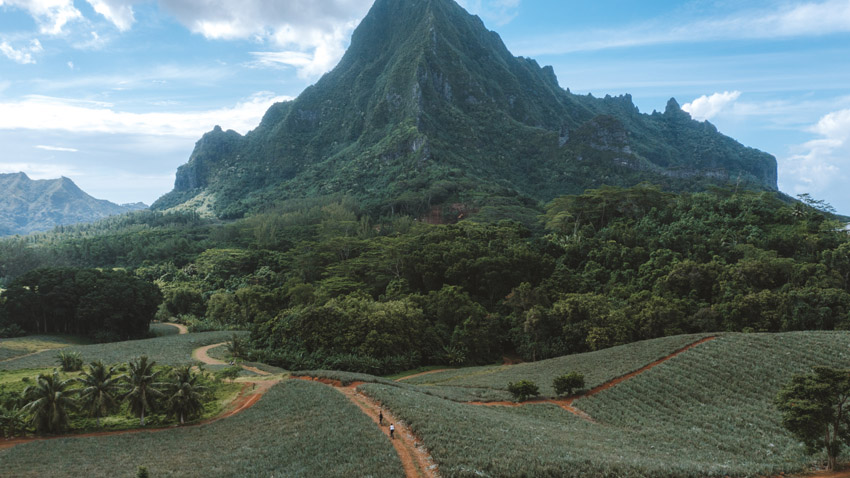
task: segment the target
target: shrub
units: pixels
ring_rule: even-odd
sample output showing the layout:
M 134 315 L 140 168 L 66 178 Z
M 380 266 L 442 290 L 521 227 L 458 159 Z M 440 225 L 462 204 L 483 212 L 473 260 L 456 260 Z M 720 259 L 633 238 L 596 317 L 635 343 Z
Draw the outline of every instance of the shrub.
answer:
M 83 362 L 80 352 L 67 352 L 61 351 L 57 356 L 57 360 L 63 371 L 68 372 L 80 371 L 82 367 Z
M 583 374 L 575 371 L 572 371 L 568 373 L 557 377 L 553 380 L 553 387 L 557 395 L 572 395 L 574 390 L 580 389 L 585 386 L 585 378 Z
M 521 380 L 515 383 L 511 381 L 508 385 L 508 390 L 514 397 L 517 401 L 521 402 L 527 400 L 531 397 L 539 395 L 539 388 L 533 381 L 527 380 Z
M 228 379 L 232 380 L 236 378 L 239 374 L 242 369 L 240 365 L 232 365 L 221 370 L 214 372 L 215 376 L 220 379 Z

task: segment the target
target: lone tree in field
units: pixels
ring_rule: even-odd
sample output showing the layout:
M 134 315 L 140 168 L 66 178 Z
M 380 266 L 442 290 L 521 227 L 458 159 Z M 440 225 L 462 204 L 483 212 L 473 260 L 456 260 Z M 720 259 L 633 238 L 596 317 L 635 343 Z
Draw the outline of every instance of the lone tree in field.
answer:
M 116 366 L 107 367 L 100 361 L 94 361 L 89 366 L 76 380 L 80 383 L 82 387 L 79 392 L 79 398 L 81 407 L 97 419 L 97 424 L 100 428 L 100 418 L 117 408 L 121 377 L 116 376 Z
M 517 401 L 521 402 L 527 400 L 531 397 L 539 395 L 539 388 L 533 381 L 527 380 L 521 380 L 515 383 L 511 381 L 508 385 L 508 390 L 514 397 Z
M 69 412 L 77 407 L 75 396 L 78 390 L 70 388 L 75 379 L 61 380 L 58 371 L 54 370 L 53 374 L 40 374 L 37 379 L 36 384 L 28 387 L 24 390 L 24 396 L 28 402 L 24 409 L 32 415 L 32 423 L 35 427 L 37 433 L 60 433 L 66 430 L 69 424 Z
M 792 379 L 778 394 L 775 400 L 776 407 L 783 413 L 783 425 L 807 446 L 809 454 L 825 449 L 828 457 L 828 469 L 833 470 L 836 465 L 839 452 L 843 445 L 850 443 L 850 370 L 843 370 L 826 367 L 815 367 L 812 374 L 804 375 L 795 375 Z
M 191 418 L 200 415 L 204 410 L 203 396 L 206 392 L 207 388 L 198 382 L 200 374 L 194 373 L 189 365 L 173 369 L 171 380 L 168 384 L 168 396 L 166 404 L 166 409 L 169 415 L 178 417 L 181 425 L 185 424 L 185 418 Z
M 553 381 L 553 387 L 555 390 L 557 395 L 572 395 L 573 391 L 585 387 L 585 380 L 584 375 L 575 371 L 573 371 L 555 378 Z
M 123 377 L 130 389 L 124 394 L 123 398 L 128 400 L 132 413 L 140 418 L 140 425 L 145 426 L 145 417 L 147 413 L 155 409 L 158 400 L 164 396 L 161 390 L 164 384 L 157 381 L 163 371 L 154 370 L 155 361 L 149 361 L 147 356 L 144 355 L 139 358 L 128 363 L 129 367 L 128 373 Z

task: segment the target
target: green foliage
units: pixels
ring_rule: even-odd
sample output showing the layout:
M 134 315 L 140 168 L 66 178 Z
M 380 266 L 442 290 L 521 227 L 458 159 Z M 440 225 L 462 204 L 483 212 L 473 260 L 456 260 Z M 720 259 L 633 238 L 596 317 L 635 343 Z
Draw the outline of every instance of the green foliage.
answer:
M 3 474 L 10 476 L 39 476 L 111 478 L 120 472 L 131 475 L 136 471 L 117 469 L 114 460 L 104 460 L 103 456 L 116 456 L 131 451 L 133 457 L 125 462 L 130 464 L 145 463 L 151 476 L 193 476 L 206 475 L 229 476 L 288 476 L 299 477 L 404 476 L 404 470 L 391 444 L 369 418 L 344 396 L 326 385 L 298 380 L 288 380 L 272 388 L 253 406 L 234 416 L 199 427 L 175 427 L 155 433 L 93 437 L 85 440 L 50 440 L 28 444 L 31 453 L 21 453 L 19 448 L 0 449 L 0 460 L 3 464 Z M 335 455 L 335 460 L 316 459 Z
M 841 449 L 850 443 L 850 369 L 843 370 L 820 366 L 814 368 L 813 373 L 805 375 L 795 375 L 777 395 L 775 399 L 776 406 L 782 413 L 782 423 L 793 435 L 805 443 L 810 453 L 823 450 L 827 453 L 829 470 L 835 469 Z
M 186 419 L 191 419 L 200 415 L 204 407 L 204 395 L 209 391 L 200 381 L 201 375 L 193 371 L 191 366 L 187 365 L 173 369 L 168 381 L 165 386 L 165 410 L 169 416 L 175 416 L 179 418 L 179 423 L 183 425 Z
M 147 339 L 91 345 L 68 345 L 72 340 L 48 337 L 46 341 L 32 340 L 27 346 L 36 351 L 40 349 L 63 344 L 67 346 L 65 352 L 78 352 L 84 357 L 96 357 L 104 363 L 121 363 L 130 361 L 142 355 L 148 355 L 150 359 L 162 364 L 175 365 L 183 365 L 195 363 L 191 355 L 193 350 L 202 346 L 223 342 L 229 339 L 234 332 L 206 332 L 194 334 L 171 335 Z M 30 355 L 18 357 L 0 364 L 0 370 L 14 370 L 48 368 L 55 364 L 55 351 L 48 350 Z M 19 342 L 24 339 L 12 339 Z M 235 332 L 239 334 L 245 334 L 245 332 Z
M 82 355 L 78 352 L 72 352 L 60 351 L 57 357 L 57 361 L 61 368 L 65 372 L 73 372 L 81 370 L 83 362 Z
M 155 285 L 132 276 L 123 271 L 104 271 L 93 269 L 39 269 L 27 273 L 15 280 L 3 294 L 4 300 L 0 307 L 4 308 L 10 320 L 30 333 L 72 333 L 93 338 L 102 341 L 111 341 L 145 337 L 162 296 Z
M 150 476 L 148 469 L 144 466 L 139 466 L 137 470 L 136 477 L 137 478 L 149 478 Z
M 4 437 L 13 437 L 18 435 L 24 431 L 27 425 L 26 415 L 27 411 L 15 405 L 6 405 L 0 404 L 0 435 Z
M 97 425 L 100 426 L 100 419 L 104 416 L 111 413 L 117 408 L 120 391 L 120 381 L 122 377 L 117 376 L 117 366 L 106 366 L 100 361 L 94 361 L 89 365 L 89 369 L 85 371 L 75 380 L 80 383 L 79 398 L 79 406 L 97 419 Z
M 78 406 L 75 397 L 77 390 L 70 388 L 74 381 L 73 379 L 61 379 L 56 370 L 51 374 L 40 374 L 35 384 L 28 387 L 24 390 L 23 395 L 27 401 L 25 408 L 26 412 L 31 416 L 31 422 L 37 433 L 46 434 L 56 434 L 64 432 L 69 426 L 69 413 Z
M 507 389 L 518 402 L 525 401 L 532 397 L 539 395 L 539 388 L 533 381 L 527 380 L 521 380 L 517 382 L 512 382 L 508 384 Z
M 556 377 L 553 381 L 552 387 L 557 395 L 572 395 L 574 390 L 580 389 L 585 386 L 585 378 L 583 374 L 575 371 L 572 371 L 563 375 Z
M 160 401 L 165 395 L 163 391 L 164 383 L 158 381 L 163 371 L 154 369 L 155 361 L 148 361 L 148 356 L 144 355 L 128 363 L 128 373 L 122 377 L 128 389 L 121 398 L 127 400 L 134 415 L 140 418 L 140 426 L 145 426 L 145 415 L 157 409 Z
M 232 365 L 227 367 L 220 370 L 215 371 L 214 374 L 218 379 L 224 379 L 231 380 L 235 379 L 239 375 L 242 370 L 242 367 L 238 365 Z

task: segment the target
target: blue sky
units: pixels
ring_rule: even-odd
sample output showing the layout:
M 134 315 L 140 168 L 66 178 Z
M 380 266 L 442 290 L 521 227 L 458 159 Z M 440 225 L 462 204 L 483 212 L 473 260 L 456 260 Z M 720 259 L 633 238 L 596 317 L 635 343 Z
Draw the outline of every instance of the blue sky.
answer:
M 0 172 L 23 171 L 37 179 L 68 176 L 93 196 L 121 203 L 142 201 L 148 204 L 172 188 L 176 168 L 187 161 L 197 139 L 216 125 L 244 133 L 256 126 L 270 103 L 295 97 L 337 63 L 349 43 L 350 34 L 371 6 L 371 0 L 0 0 Z M 729 1 L 713 0 L 639 2 L 631 0 L 464 0 L 460 3 L 500 34 L 512 53 L 554 66 L 562 86 L 576 93 L 600 96 L 630 93 L 642 112 L 661 110 L 672 96 L 697 120 L 710 120 L 724 134 L 778 157 L 780 190 L 792 195 L 806 192 L 850 215 L 850 196 L 844 189 L 850 178 L 850 0 Z

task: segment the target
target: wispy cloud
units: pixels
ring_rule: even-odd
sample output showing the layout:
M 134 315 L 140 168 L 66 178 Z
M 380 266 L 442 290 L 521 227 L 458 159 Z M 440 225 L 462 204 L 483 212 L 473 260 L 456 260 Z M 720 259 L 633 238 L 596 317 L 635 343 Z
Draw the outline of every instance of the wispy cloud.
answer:
M 681 109 L 691 114 L 692 118 L 699 121 L 703 121 L 712 118 L 724 110 L 730 107 L 741 95 L 741 91 L 734 91 L 730 92 L 726 91 L 722 93 L 715 93 L 709 96 L 704 95 L 696 99 L 689 103 L 682 105 Z
M 74 176 L 80 173 L 72 166 L 61 164 L 27 163 L 21 162 L 0 162 L 0 173 L 13 173 L 24 172 L 32 179 L 54 179 L 62 176 L 69 177 Z
M 67 152 L 79 152 L 79 150 L 74 148 L 60 147 L 44 145 L 36 145 L 35 148 L 48 151 Z
M 285 63 L 296 68 L 301 75 L 307 77 L 316 76 L 327 71 L 335 65 L 342 56 L 351 33 L 372 4 L 372 0 L 328 0 L 321 2 L 284 2 L 277 0 L 243 0 L 239 2 L 220 0 L 160 0 L 160 4 L 172 14 L 191 31 L 210 39 L 222 40 L 245 39 L 273 47 L 282 55 L 289 55 L 299 61 Z M 259 66 L 280 66 L 281 61 L 266 61 L 255 64 Z
M 514 48 L 531 55 L 558 54 L 618 48 L 677 43 L 692 43 L 736 39 L 759 39 L 788 38 L 804 36 L 818 36 L 850 32 L 850 3 L 846 0 L 828 0 L 821 2 L 810 2 L 780 5 L 773 9 L 757 10 L 742 10 L 733 15 L 720 17 L 678 22 L 668 18 L 620 28 L 575 32 L 543 38 L 538 36 L 514 44 Z
M 134 12 L 130 1 L 126 0 L 87 0 L 94 10 L 108 20 L 122 32 L 130 29 L 135 21 Z
M 816 193 L 837 186 L 846 184 L 848 179 L 846 174 L 842 172 L 850 168 L 850 108 L 832 112 L 824 116 L 814 125 L 807 129 L 819 137 L 794 148 L 798 151 L 783 161 L 785 171 L 784 175 L 790 183 L 785 187 L 791 187 L 796 194 L 807 192 Z
M 22 9 L 26 11 L 35 19 L 39 26 L 41 33 L 46 34 L 57 35 L 62 33 L 64 26 L 70 22 L 83 18 L 82 14 L 74 5 L 73 0 L 0 0 L 0 6 L 7 6 Z
M 6 42 L 7 41 L 0 42 L 0 52 L 8 58 L 20 64 L 33 64 L 36 62 L 33 56 L 43 51 L 43 48 L 39 40 L 33 39 L 27 47 L 16 49 Z
M 0 129 L 59 130 L 79 132 L 119 133 L 197 138 L 217 124 L 244 133 L 256 127 L 268 108 L 274 103 L 291 99 L 269 93 L 259 93 L 231 107 L 192 112 L 133 113 L 119 110 L 113 104 L 40 96 L 29 96 L 19 101 L 9 102 L 0 102 Z

